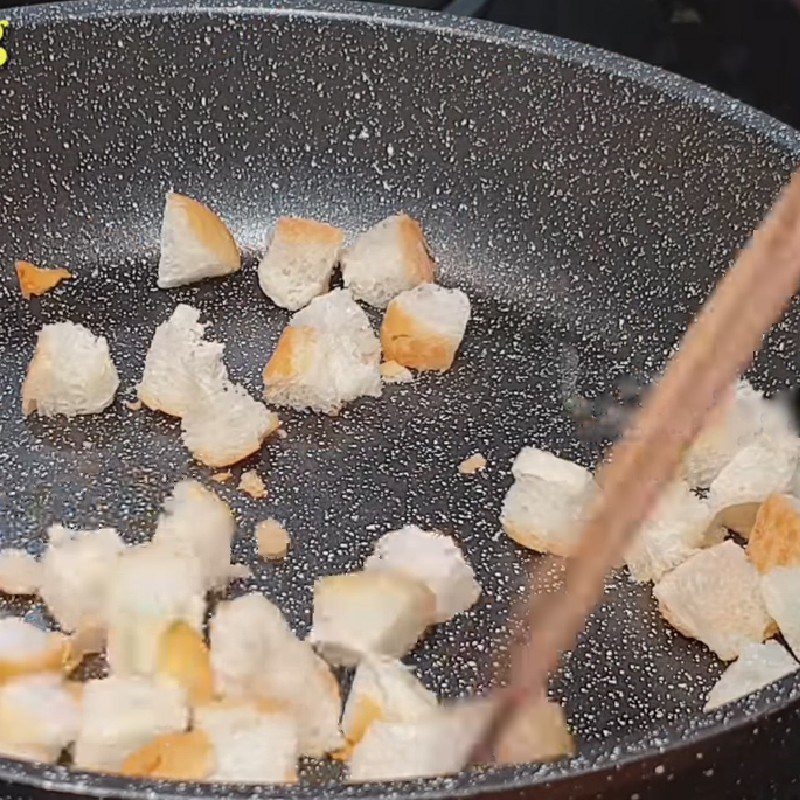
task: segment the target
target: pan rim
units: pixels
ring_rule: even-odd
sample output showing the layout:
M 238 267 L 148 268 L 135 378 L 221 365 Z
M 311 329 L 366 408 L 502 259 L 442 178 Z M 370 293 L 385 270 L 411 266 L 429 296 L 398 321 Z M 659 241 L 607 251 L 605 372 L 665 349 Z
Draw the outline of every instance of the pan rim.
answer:
M 800 680 L 797 673 L 767 687 L 753 697 L 743 699 L 693 721 L 664 726 L 640 736 L 617 740 L 613 747 L 600 743 L 590 746 L 582 756 L 553 764 L 498 768 L 443 778 L 362 784 L 299 784 L 295 786 L 152 782 L 101 773 L 86 773 L 0 757 L 0 780 L 70 795 L 130 798 L 221 798 L 225 797 L 316 798 L 320 793 L 371 799 L 398 793 L 411 800 L 498 794 L 567 783 L 576 778 L 597 775 L 679 751 L 700 747 L 720 734 L 753 728 L 799 704 Z M 800 132 L 749 105 L 663 69 L 610 52 L 557 37 L 498 24 L 423 10 L 336 0 L 251 0 L 245 5 L 233 0 L 159 0 L 153 4 L 136 0 L 73 0 L 4 10 L 3 17 L 20 27 L 36 28 L 59 22 L 111 17 L 174 14 L 244 15 L 272 17 L 293 16 L 433 31 L 459 38 L 499 45 L 560 60 L 641 85 L 693 107 L 700 106 L 712 114 L 754 134 L 790 155 L 800 157 Z

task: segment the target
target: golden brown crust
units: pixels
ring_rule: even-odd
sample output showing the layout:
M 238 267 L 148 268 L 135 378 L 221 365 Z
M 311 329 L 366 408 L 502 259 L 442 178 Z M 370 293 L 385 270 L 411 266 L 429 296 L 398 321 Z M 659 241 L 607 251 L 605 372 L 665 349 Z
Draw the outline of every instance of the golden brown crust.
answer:
M 748 548 L 748 556 L 760 573 L 767 573 L 775 566 L 792 566 L 800 564 L 800 512 L 791 498 L 778 494 L 773 494 L 762 503 L 757 513 L 756 520 L 751 532 Z
M 51 646 L 39 654 L 30 658 L 17 659 L 8 657 L 0 659 L 0 683 L 20 676 L 44 672 L 61 672 L 67 670 L 69 663 L 69 656 L 70 652 L 67 639 L 59 634 L 51 633 Z
M 429 283 L 434 282 L 435 272 L 435 262 L 432 260 L 422 227 L 418 221 L 405 214 L 400 214 L 398 223 L 399 229 L 400 246 L 404 254 L 404 259 L 409 269 L 409 274 L 419 283 Z
M 215 766 L 214 748 L 207 735 L 201 730 L 165 734 L 156 738 L 127 757 L 123 763 L 121 773 L 128 776 L 148 777 L 169 780 L 203 780 L 213 773 Z
M 241 263 L 240 252 L 233 236 L 221 218 L 204 204 L 187 196 L 171 192 L 168 196 L 168 203 L 173 206 L 174 210 L 181 212 L 188 223 L 192 235 L 206 248 L 214 253 L 220 263 L 232 269 L 238 269 Z
M 210 702 L 214 696 L 214 683 L 209 651 L 200 633 L 184 622 L 176 622 L 165 631 L 159 643 L 158 664 L 159 675 L 170 677 L 186 689 L 191 705 L 198 705 Z
M 397 301 L 392 301 L 388 306 L 381 328 L 381 342 L 385 358 L 407 367 L 419 370 L 436 370 L 442 372 L 451 367 L 458 346 L 449 338 L 430 330 L 405 311 Z
M 338 246 L 343 243 L 345 236 L 344 231 L 329 224 L 306 218 L 294 217 L 280 217 L 276 224 L 275 237 L 294 244 L 304 244 L 311 243 Z
M 292 382 L 298 376 L 304 373 L 310 367 L 309 346 L 313 344 L 316 338 L 316 330 L 310 327 L 295 327 L 289 326 L 283 331 L 275 349 L 263 372 L 263 380 L 268 387 Z
M 15 262 L 15 267 L 22 295 L 26 300 L 33 296 L 39 296 L 56 287 L 61 281 L 75 277 L 67 269 L 47 269 L 38 267 L 32 263 L 20 260 Z

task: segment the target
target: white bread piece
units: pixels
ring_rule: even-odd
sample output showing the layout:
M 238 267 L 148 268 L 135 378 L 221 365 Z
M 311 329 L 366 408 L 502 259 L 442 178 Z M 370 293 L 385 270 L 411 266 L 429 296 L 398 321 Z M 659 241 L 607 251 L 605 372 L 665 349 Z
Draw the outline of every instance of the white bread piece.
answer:
M 7 679 L 36 673 L 61 672 L 66 653 L 66 642 L 61 634 L 42 630 L 22 619 L 14 617 L 0 618 L 0 683 Z
M 437 697 L 434 693 L 426 689 L 407 667 L 399 661 L 381 656 L 368 656 L 362 660 L 357 668 L 342 716 L 342 731 L 350 744 L 355 745 L 361 740 L 370 726 L 378 720 L 390 722 L 412 722 L 432 714 L 438 707 Z
M 481 589 L 473 570 L 452 538 L 435 531 L 425 531 L 413 525 L 384 534 L 377 542 L 373 553 L 364 564 L 364 571 L 387 571 L 401 573 L 426 585 L 436 596 L 436 611 L 434 622 L 445 622 L 457 614 L 465 611 L 477 602 Z
M 258 451 L 266 438 L 281 425 L 278 416 L 252 397 L 241 385 L 229 383 L 220 389 L 200 394 L 186 411 L 182 419 L 182 440 L 195 459 L 209 466 L 217 468 L 231 465 Z
M 381 328 L 381 342 L 385 358 L 415 370 L 432 370 L 443 372 L 450 368 L 463 338 L 471 313 L 470 301 L 464 293 L 457 289 L 448 289 L 432 283 L 427 283 L 399 294 L 389 303 Z
M 299 750 L 297 723 L 290 715 L 275 713 L 263 713 L 251 705 L 212 705 L 198 708 L 195 712 L 194 727 L 207 735 L 213 745 L 215 760 L 215 768 L 208 780 L 220 782 L 253 783 L 279 783 L 296 781 Z
M 104 632 L 107 622 L 107 594 L 109 577 L 117 560 L 124 549 L 124 545 L 114 528 L 103 528 L 95 530 L 69 530 L 60 525 L 52 525 L 48 531 L 48 546 L 41 560 L 42 566 L 40 596 L 63 631 L 80 633 L 86 637 L 93 631 Z
M 725 535 L 724 527 L 712 525 L 713 515 L 707 502 L 691 492 L 685 483 L 677 480 L 665 490 L 654 511 L 645 523 L 626 553 L 626 562 L 632 577 L 636 582 L 658 581 L 666 573 L 678 566 L 701 549 L 721 542 Z
M 790 654 L 777 641 L 768 641 L 762 644 L 749 644 L 743 648 L 738 659 L 730 665 L 709 692 L 704 710 L 711 711 L 757 691 L 770 684 L 798 670 L 800 666 Z
M 183 622 L 196 631 L 201 631 L 205 606 L 205 590 L 202 579 L 202 569 L 198 558 L 190 554 L 176 554 L 169 547 L 148 543 L 126 549 L 110 572 L 107 611 L 108 629 L 107 658 L 112 674 L 152 676 L 158 672 L 160 647 L 163 636 L 175 622 Z
M 746 380 L 740 380 L 729 396 L 715 409 L 711 419 L 684 456 L 683 463 L 683 477 L 691 488 L 707 488 L 722 470 L 741 449 L 757 441 L 763 436 L 782 438 L 794 436 L 791 421 L 785 411 L 777 403 L 766 400 L 763 393 L 755 389 Z
M 98 413 L 110 405 L 114 398 L 119 384 L 119 376 L 110 356 L 107 340 L 102 336 L 96 336 L 83 326 L 69 321 L 44 325 L 39 332 L 35 351 L 22 386 L 22 410 L 26 416 L 35 411 L 41 416 L 64 415 L 68 417 Z
M 266 246 L 266 251 L 258 266 L 258 276 L 260 288 L 278 306 L 295 311 L 306 305 L 315 297 L 329 291 L 331 278 L 345 237 L 344 231 L 330 225 L 310 219 L 291 217 L 280 217 L 277 222 L 271 237 Z
M 194 480 L 185 480 L 177 483 L 172 493 L 166 500 L 153 537 L 154 543 L 179 555 L 197 558 L 201 569 L 203 587 L 207 590 L 223 590 L 235 573 L 230 561 L 230 549 L 235 530 L 235 518 L 226 502 Z
M 161 232 L 158 283 L 159 288 L 170 288 L 195 282 L 206 278 L 223 276 L 239 270 L 241 266 L 241 256 L 233 236 L 223 221 L 205 205 L 191 198 L 169 191 L 166 196 Z
M 351 290 L 354 297 L 378 308 L 385 308 L 390 300 L 402 292 L 423 283 L 432 283 L 435 277 L 435 265 L 432 259 L 420 224 L 405 213 L 386 218 L 358 236 L 351 246 L 343 252 L 341 261 L 344 284 Z
M 794 488 L 800 455 L 800 439 L 794 436 L 780 439 L 765 436 L 738 451 L 731 460 L 720 472 L 710 486 L 708 496 L 709 505 L 718 523 L 730 528 L 744 537 L 748 537 L 760 504 L 771 494 L 789 493 Z
M 8 747 L 39 752 L 41 760 L 56 762 L 63 749 L 76 739 L 80 722 L 80 706 L 73 693 L 68 690 L 60 675 L 43 673 L 14 678 L 0 686 L 0 752 Z
M 41 583 L 42 568 L 39 562 L 25 550 L 13 548 L 0 549 L 0 592 L 8 594 L 32 595 L 38 593 Z
M 201 312 L 190 306 L 181 304 L 176 307 L 170 317 L 156 328 L 151 344 L 146 356 L 143 377 L 138 386 L 138 396 L 142 403 L 153 409 L 181 418 L 191 406 L 201 391 L 209 391 L 220 388 L 229 382 L 227 370 L 222 359 L 224 348 L 223 344 L 203 340 L 204 330 L 207 326 L 199 322 Z
M 362 396 L 380 397 L 382 390 L 380 363 L 380 344 L 364 311 L 357 305 L 348 291 L 338 289 L 313 300 L 293 316 L 280 338 L 274 352 L 264 370 L 265 396 L 267 402 L 300 410 L 308 409 L 333 415 L 337 414 L 343 405 Z
M 588 470 L 576 464 L 533 447 L 524 447 L 515 460 L 512 469 L 515 481 L 505 498 L 501 514 L 501 521 L 506 532 L 517 543 L 532 550 L 563 556 L 571 556 L 579 543 L 580 525 L 585 508 L 595 489 L 594 478 Z
M 424 583 L 400 573 L 377 571 L 368 571 L 319 578 L 314 584 L 313 623 L 309 639 L 329 662 L 336 666 L 356 666 L 365 655 L 382 655 L 400 658 L 410 651 L 436 616 L 436 597 Z
M 736 658 L 747 644 L 762 642 L 774 633 L 774 624 L 764 604 L 758 572 L 747 558 L 744 550 L 733 541 L 729 540 L 700 551 L 663 577 L 654 587 L 654 596 L 659 604 L 659 610 L 666 621 L 684 635 L 702 641 L 724 661 L 730 661 Z
M 370 726 L 364 737 L 354 749 L 349 764 L 349 782 L 357 782 L 399 780 L 456 773 L 465 767 L 471 751 L 477 743 L 488 720 L 489 707 L 486 701 L 459 701 L 442 707 L 425 717 L 409 722 L 377 721 Z
M 766 607 L 770 615 L 776 622 L 781 633 L 794 654 L 800 659 L 800 565 L 774 567 L 766 574 L 761 576 L 761 588 Z
M 513 714 L 506 727 L 499 736 L 496 748 L 496 760 L 498 764 L 518 764 L 534 762 L 549 762 L 575 754 L 575 745 L 562 708 L 556 702 L 531 700 L 524 704 Z
M 260 594 L 252 593 L 230 601 L 219 603 L 208 627 L 216 690 L 224 698 L 258 700 L 285 710 L 296 718 L 301 755 L 320 757 L 341 747 L 343 740 L 339 727 L 341 700 L 338 683 L 325 662 L 316 654 L 308 643 L 298 640 L 287 624 L 279 610 Z
M 169 681 L 155 682 L 139 677 L 112 676 L 101 680 L 91 680 L 84 684 L 80 726 L 74 750 L 74 764 L 77 768 L 112 772 L 119 771 L 127 757 L 156 737 L 167 733 L 183 731 L 188 727 L 189 717 L 185 691 L 175 683 Z

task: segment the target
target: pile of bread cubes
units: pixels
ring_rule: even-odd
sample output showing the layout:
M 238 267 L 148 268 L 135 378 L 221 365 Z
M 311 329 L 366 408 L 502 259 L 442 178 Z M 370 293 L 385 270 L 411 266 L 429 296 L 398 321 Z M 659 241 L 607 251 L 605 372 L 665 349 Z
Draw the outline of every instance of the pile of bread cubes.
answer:
M 458 545 L 448 536 L 409 525 L 383 535 L 359 572 L 320 578 L 313 587 L 313 627 L 306 641 L 297 638 L 276 606 L 259 592 L 217 601 L 231 580 L 249 575 L 247 567 L 230 563 L 236 521 L 226 502 L 198 481 L 183 480 L 166 499 L 150 542 L 127 546 L 115 529 L 71 530 L 54 524 L 40 559 L 16 548 L 0 551 L 0 590 L 8 594 L 39 595 L 60 631 L 44 631 L 22 618 L 0 618 L 0 752 L 11 756 L 154 779 L 263 783 L 296 781 L 300 757 L 341 759 L 351 781 L 383 780 L 451 773 L 464 767 L 491 707 L 486 697 L 441 703 L 401 661 L 428 629 L 470 609 L 481 590 Z M 258 266 L 259 285 L 273 302 L 294 312 L 264 369 L 264 402 L 230 380 L 223 359 L 224 344 L 205 340 L 198 310 L 181 304 L 155 330 L 137 391 L 140 404 L 181 419 L 182 441 L 196 460 L 214 468 L 229 466 L 258 451 L 281 422 L 267 405 L 332 414 L 361 396 L 380 397 L 384 382 L 411 381 L 413 370 L 449 370 L 471 317 L 466 294 L 435 284 L 435 265 L 418 222 L 402 214 L 381 221 L 345 246 L 345 231 L 309 219 L 279 218 Z M 74 321 L 43 326 L 22 389 L 22 411 L 48 417 L 100 413 L 114 400 L 120 381 L 105 340 Z M 240 270 L 241 253 L 225 223 L 201 202 L 169 192 L 162 225 L 158 285 L 165 289 Z M 573 743 L 560 707 L 550 702 L 521 710 L 497 752 L 503 762 L 550 760 L 572 753 Z M 23 295 L 41 294 L 72 275 L 17 262 Z M 76 670 L 88 656 L 104 658 L 105 677 L 78 682 Z M 358 301 L 386 309 L 378 338 Z M 344 704 L 336 671 L 354 670 Z M 344 287 L 330 291 L 335 266 L 340 265 Z

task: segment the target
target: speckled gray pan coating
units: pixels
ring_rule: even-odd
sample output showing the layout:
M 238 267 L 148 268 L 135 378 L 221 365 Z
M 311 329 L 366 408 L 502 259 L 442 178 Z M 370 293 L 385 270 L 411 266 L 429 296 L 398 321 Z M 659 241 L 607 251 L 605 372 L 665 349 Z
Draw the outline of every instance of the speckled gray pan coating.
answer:
M 483 689 L 505 651 L 505 618 L 532 560 L 499 533 L 498 516 L 512 458 L 523 444 L 535 444 L 593 466 L 600 449 L 584 442 L 563 407 L 571 394 L 599 395 L 621 374 L 657 371 L 689 316 L 764 210 L 800 153 L 800 136 L 752 110 L 649 67 L 540 35 L 416 12 L 332 2 L 184 5 L 169 1 L 154 9 L 133 2 L 75 3 L 11 11 L 0 130 L 0 355 L 0 516 L 3 542 L 40 552 L 47 524 L 116 525 L 129 541 L 147 537 L 169 487 L 187 474 L 207 482 L 211 471 L 193 463 L 180 443 L 178 423 L 154 413 L 127 410 L 153 330 L 179 301 L 197 305 L 211 324 L 209 336 L 225 342 L 232 377 L 261 392 L 260 371 L 289 315 L 267 302 L 257 286 L 254 257 L 277 214 L 310 215 L 356 231 L 401 208 L 424 221 L 444 282 L 467 290 L 475 310 L 460 356 L 450 374 L 421 376 L 414 385 L 387 387 L 383 399 L 356 403 L 335 419 L 284 412 L 287 439 L 270 442 L 252 461 L 270 487 L 267 501 L 255 501 L 235 490 L 235 481 L 218 488 L 239 515 L 236 559 L 252 564 L 254 579 L 233 589 L 259 588 L 281 605 L 300 634 L 308 630 L 313 578 L 359 567 L 380 533 L 408 522 L 452 531 L 476 567 L 485 593 L 476 609 L 435 630 L 410 658 L 425 683 L 447 697 Z M 574 761 L 405 784 L 401 791 L 418 796 L 556 783 L 678 746 L 700 753 L 720 725 L 795 702 L 799 687 L 791 679 L 723 712 L 702 717 L 703 696 L 721 670 L 703 646 L 683 640 L 659 622 L 649 593 L 620 575 L 610 580 L 606 600 L 552 685 L 565 700 L 580 752 Z M 106 335 L 123 380 L 117 401 L 105 414 L 66 422 L 20 418 L 20 382 L 42 323 L 70 319 Z M 201 198 L 222 215 L 246 250 L 244 271 L 231 278 L 173 291 L 155 289 L 158 237 L 164 192 L 170 188 Z M 342 787 L 331 767 L 309 769 L 312 784 L 285 789 L 149 785 L 0 760 L 0 777 L 51 789 L 141 797 L 149 790 L 190 796 L 294 796 L 391 794 L 391 787 Z M 753 375 L 760 387 L 774 389 L 798 377 L 796 312 L 774 334 Z M 22 301 L 10 267 L 15 258 L 71 268 L 78 277 L 40 300 Z M 285 522 L 294 537 L 290 558 L 278 566 L 254 559 L 253 526 L 270 514 Z M 485 474 L 460 477 L 457 464 L 477 449 L 490 461 Z

